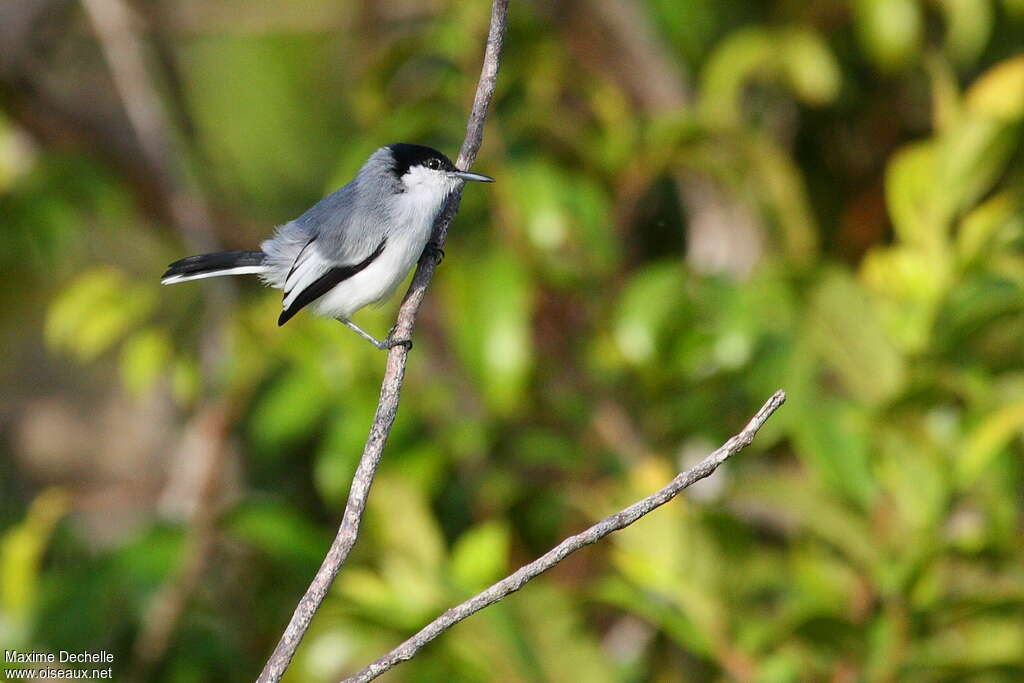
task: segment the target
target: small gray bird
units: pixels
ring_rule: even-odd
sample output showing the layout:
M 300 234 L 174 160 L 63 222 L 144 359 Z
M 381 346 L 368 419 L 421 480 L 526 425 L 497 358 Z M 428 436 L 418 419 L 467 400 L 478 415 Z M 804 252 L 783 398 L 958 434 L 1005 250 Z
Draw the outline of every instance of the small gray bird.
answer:
M 464 181 L 494 182 L 489 176 L 458 170 L 444 154 L 429 147 L 398 142 L 376 150 L 351 181 L 321 200 L 299 217 L 277 228 L 273 237 L 263 242 L 259 251 L 231 251 L 191 256 L 170 264 L 160 282 L 167 284 L 226 275 L 257 274 L 267 285 L 284 290 L 282 310 L 277 324 L 282 325 L 310 303 L 319 315 L 338 319 L 380 349 L 412 344 L 409 340 L 378 340 L 351 321 L 349 316 L 365 306 L 389 298 L 428 246 L 434 224 L 448 197 Z

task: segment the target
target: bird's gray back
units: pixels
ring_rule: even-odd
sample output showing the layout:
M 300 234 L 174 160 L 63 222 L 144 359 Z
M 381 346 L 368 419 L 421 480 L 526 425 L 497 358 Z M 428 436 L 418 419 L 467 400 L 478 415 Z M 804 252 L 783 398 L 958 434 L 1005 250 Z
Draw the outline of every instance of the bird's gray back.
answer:
M 271 285 L 280 286 L 301 251 L 309 245 L 326 262 L 338 265 L 346 265 L 359 262 L 374 251 L 385 237 L 391 206 L 389 200 L 402 191 L 401 184 L 392 172 L 393 160 L 388 148 L 381 148 L 374 153 L 350 182 L 326 196 L 297 218 L 277 228 L 274 236 L 261 245 L 271 269 L 266 278 Z

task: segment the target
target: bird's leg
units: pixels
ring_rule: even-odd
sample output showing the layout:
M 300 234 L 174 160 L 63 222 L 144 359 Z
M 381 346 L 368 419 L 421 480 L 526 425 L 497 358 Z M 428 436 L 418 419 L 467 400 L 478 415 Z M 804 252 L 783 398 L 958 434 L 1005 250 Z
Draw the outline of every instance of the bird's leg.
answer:
M 354 331 L 372 344 L 377 348 L 383 350 L 389 348 L 386 344 L 365 331 L 352 321 L 347 319 L 339 318 L 339 321 Z
M 404 346 L 410 351 L 412 347 L 412 341 L 408 339 L 402 340 L 395 340 L 391 335 L 384 341 L 379 340 L 367 332 L 350 320 L 338 318 L 340 321 L 376 347 L 381 350 L 388 350 L 393 347 L 400 345 Z
M 433 258 L 435 262 L 435 266 L 440 264 L 444 259 L 445 255 L 445 251 L 437 241 L 430 240 L 425 247 L 424 252 Z

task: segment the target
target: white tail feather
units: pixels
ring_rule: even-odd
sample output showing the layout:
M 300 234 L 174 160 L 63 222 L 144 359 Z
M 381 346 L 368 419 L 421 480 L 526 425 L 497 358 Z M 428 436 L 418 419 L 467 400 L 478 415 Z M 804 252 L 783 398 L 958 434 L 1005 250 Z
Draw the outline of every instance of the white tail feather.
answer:
M 195 273 L 177 275 L 173 275 L 162 279 L 161 284 L 166 285 L 200 279 L 230 275 L 253 274 L 262 273 L 267 267 L 259 264 L 258 266 L 242 266 L 210 271 Z

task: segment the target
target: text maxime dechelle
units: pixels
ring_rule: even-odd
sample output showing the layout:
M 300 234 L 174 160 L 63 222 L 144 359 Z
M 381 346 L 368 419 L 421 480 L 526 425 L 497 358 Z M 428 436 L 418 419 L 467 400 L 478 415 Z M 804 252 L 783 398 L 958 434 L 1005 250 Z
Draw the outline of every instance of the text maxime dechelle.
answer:
M 113 676 L 113 668 L 56 668 L 32 666 L 53 664 L 78 665 L 112 664 L 114 660 L 113 654 L 107 651 L 89 652 L 76 652 L 61 650 L 56 652 L 4 650 L 4 664 L 29 665 L 25 668 L 12 669 L 5 667 L 4 675 L 7 680 L 12 680 L 24 678 L 33 680 L 48 679 L 104 679 L 111 680 Z

